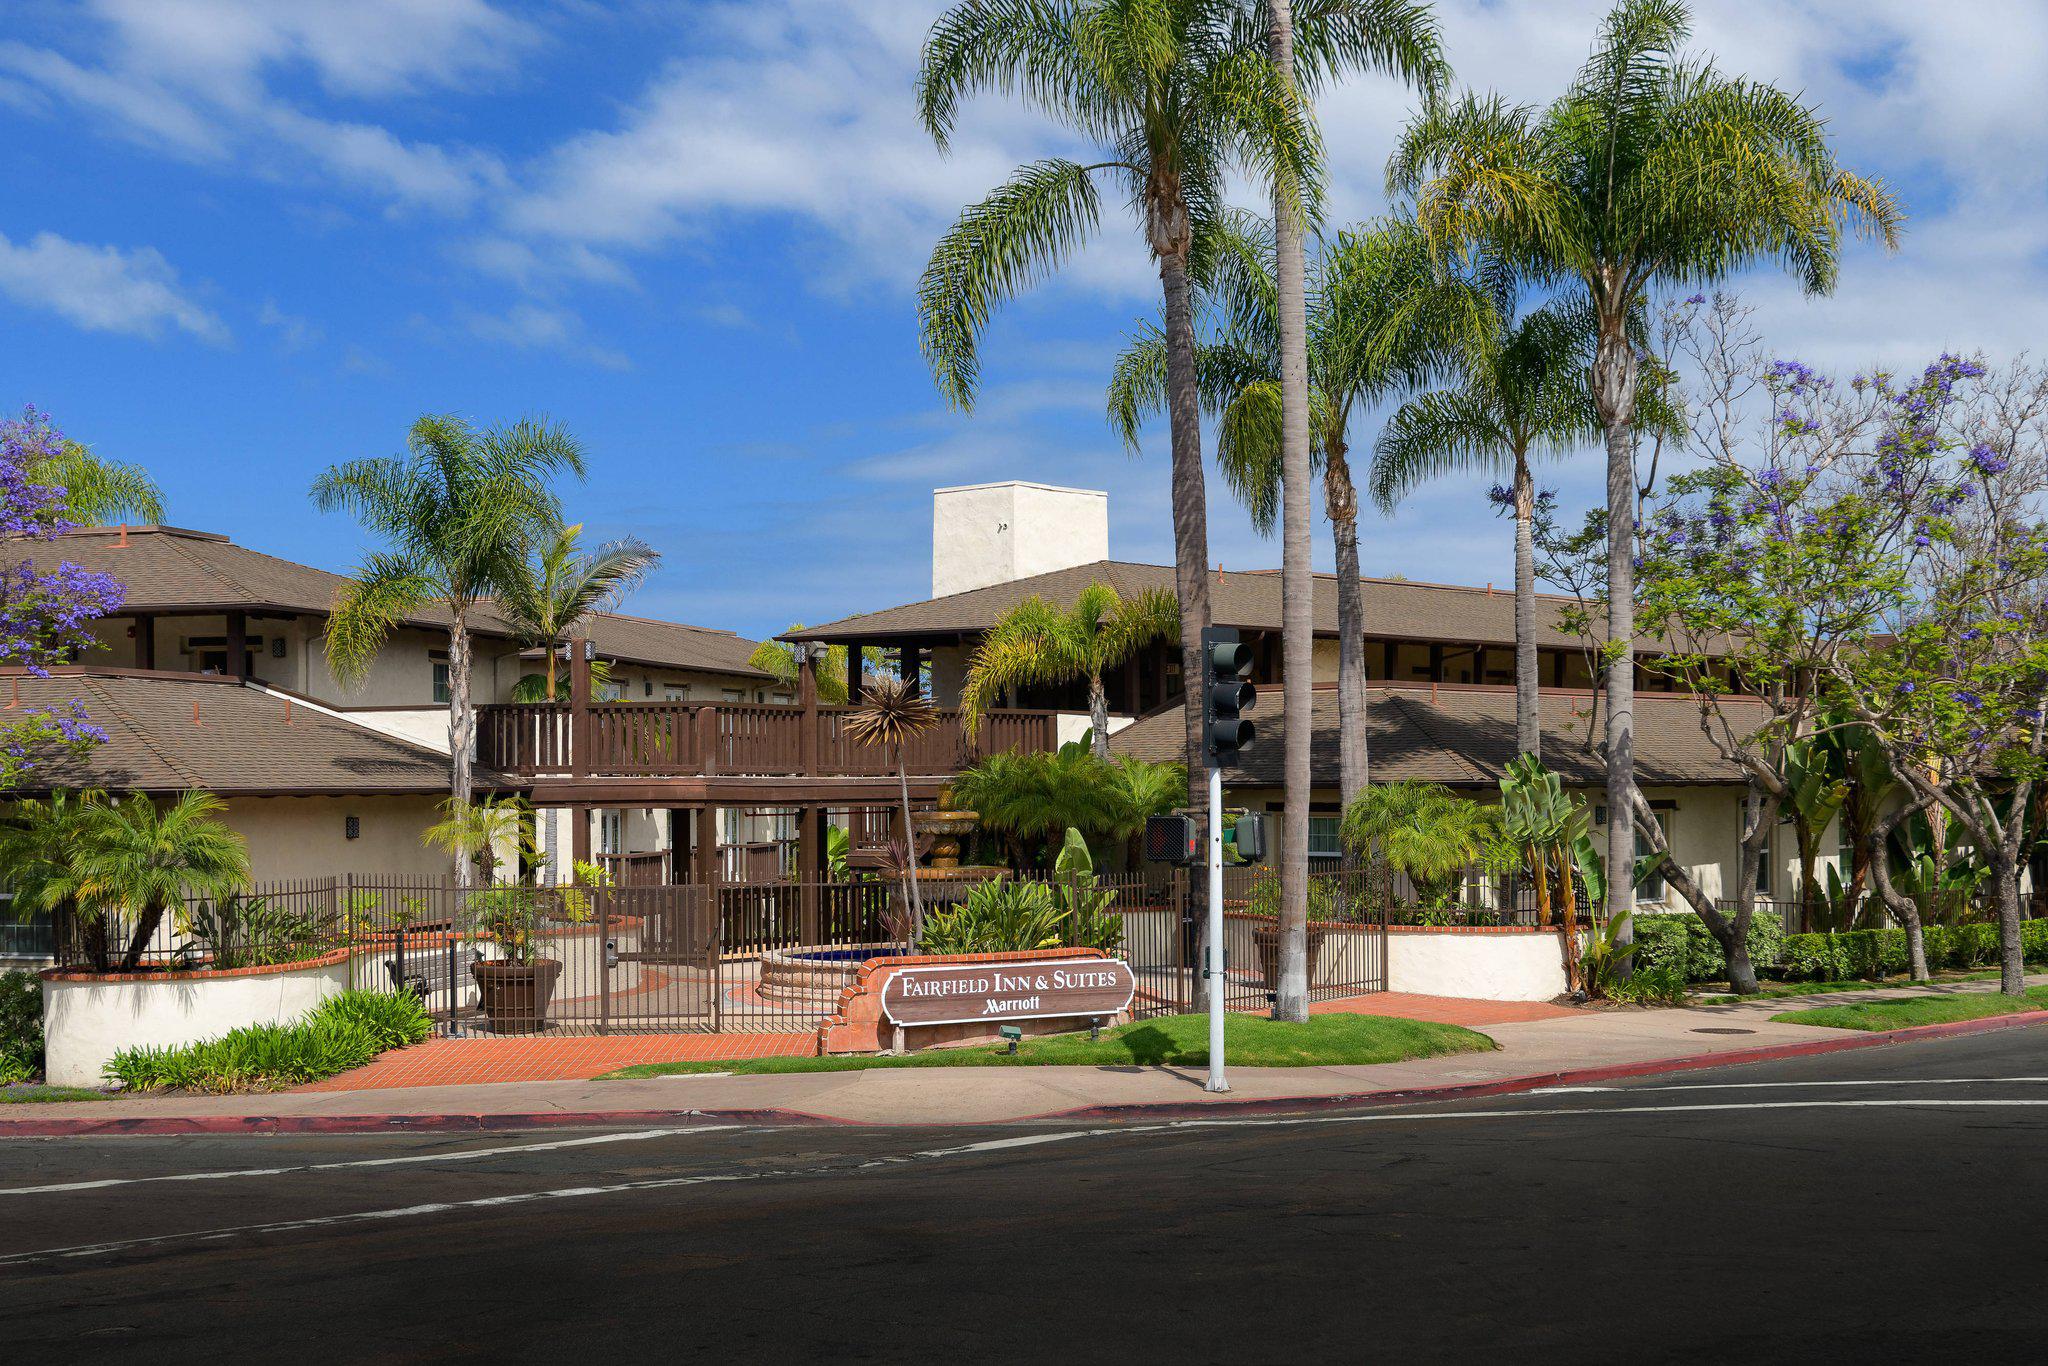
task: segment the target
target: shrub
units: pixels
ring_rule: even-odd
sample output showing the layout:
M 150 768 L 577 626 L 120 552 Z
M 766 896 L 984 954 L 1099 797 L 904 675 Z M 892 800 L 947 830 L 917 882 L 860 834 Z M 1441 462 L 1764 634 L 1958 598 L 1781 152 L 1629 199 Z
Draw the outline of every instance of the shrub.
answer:
M 1004 881 L 985 882 L 973 888 L 964 901 L 953 907 L 928 911 L 918 944 L 928 954 L 964 954 L 1021 951 L 1059 946 L 1064 915 L 1056 904 L 1052 891 L 1042 884 Z
M 42 1073 L 44 1062 L 44 1039 L 40 985 L 35 974 L 18 969 L 0 973 L 0 1084 L 31 1080 Z
M 421 1003 L 409 993 L 351 991 L 328 999 L 302 1019 L 291 1024 L 246 1026 L 215 1039 L 166 1048 L 136 1047 L 117 1053 L 104 1067 L 106 1077 L 132 1090 L 180 1089 L 221 1093 L 241 1090 L 270 1089 L 322 1079 L 367 1064 L 383 1051 L 425 1039 L 432 1025 Z
M 1901 928 L 1792 935 L 1785 940 L 1783 975 L 1792 980 L 1871 980 L 1908 973 L 1910 965 L 1906 932 Z M 1994 923 L 1923 926 L 1923 943 L 1929 971 L 1976 969 L 1997 964 L 2000 952 L 1998 926 Z M 2025 921 L 2020 928 L 2023 953 L 2030 963 L 2048 963 L 2048 918 Z
M 1695 913 L 1679 913 L 1635 916 L 1635 969 L 1655 973 L 1673 969 L 1682 972 L 1683 980 L 1695 982 L 1723 980 L 1727 973 L 1726 957 L 1719 943 Z M 1751 963 L 1760 973 L 1778 966 L 1787 941 L 1781 920 L 1774 914 L 1755 914 L 1750 923 L 1747 939 Z

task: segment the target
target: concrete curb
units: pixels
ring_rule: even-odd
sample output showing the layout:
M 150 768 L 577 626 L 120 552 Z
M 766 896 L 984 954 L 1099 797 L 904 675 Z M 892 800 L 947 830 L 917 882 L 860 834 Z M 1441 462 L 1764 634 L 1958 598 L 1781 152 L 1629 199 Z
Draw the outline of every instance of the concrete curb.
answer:
M 1895 1030 L 1597 1067 L 1560 1070 L 1478 1082 L 1360 1092 L 1238 1100 L 1093 1105 L 999 1120 L 955 1121 L 959 1127 L 1057 1121 L 1180 1120 L 1450 1101 L 1815 1055 L 2006 1030 L 2048 1022 L 2048 1009 Z M 853 1120 L 773 1107 L 756 1109 L 658 1109 L 484 1113 L 317 1115 L 141 1116 L 74 1120 L 56 1119 L 0 1120 L 0 1138 L 266 1134 L 352 1134 L 393 1132 L 496 1132 L 577 1127 L 605 1127 L 691 1123 L 708 1127 L 777 1126 L 897 1127 L 890 1122 Z M 933 1120 L 901 1127 L 932 1127 Z

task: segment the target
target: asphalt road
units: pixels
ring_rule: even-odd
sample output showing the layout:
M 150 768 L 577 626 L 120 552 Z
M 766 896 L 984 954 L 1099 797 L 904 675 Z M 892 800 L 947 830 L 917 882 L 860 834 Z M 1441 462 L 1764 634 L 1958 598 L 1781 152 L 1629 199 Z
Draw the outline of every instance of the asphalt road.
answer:
M 517 1135 L 11 1140 L 0 1144 L 0 1337 L 13 1361 L 800 1361 L 1264 1362 L 1297 1360 L 1858 1361 L 2032 1359 L 2048 1326 L 2040 1219 L 2048 1189 L 2048 1029 L 2032 1029 L 1470 1103 L 1160 1125 L 645 1130 Z

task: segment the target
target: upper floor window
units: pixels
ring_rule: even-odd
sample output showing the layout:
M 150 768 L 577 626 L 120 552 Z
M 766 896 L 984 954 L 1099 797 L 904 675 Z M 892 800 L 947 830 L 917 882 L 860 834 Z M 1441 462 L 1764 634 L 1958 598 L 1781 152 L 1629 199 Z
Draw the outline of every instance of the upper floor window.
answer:
M 451 666 L 446 656 L 438 654 L 429 654 L 432 673 L 432 693 L 434 702 L 438 704 L 447 704 L 452 701 Z
M 1311 813 L 1308 823 L 1308 857 L 1329 859 L 1340 858 L 1343 852 L 1340 837 L 1341 816 L 1336 814 L 1325 815 Z
M 677 702 L 688 701 L 690 697 L 690 687 L 686 684 L 677 684 L 671 683 L 664 685 L 664 697 L 666 701 Z
M 721 690 L 723 699 L 732 702 L 745 702 L 747 698 L 746 690 L 739 688 L 726 688 Z
M 1658 870 L 1651 872 L 1638 881 L 1635 891 L 1637 900 L 1656 902 L 1666 900 L 1667 886 L 1659 861 Z M 1651 855 L 1655 850 L 1642 829 L 1635 830 L 1635 852 L 1639 861 Z M 1659 809 L 1654 814 L 1664 834 L 1666 846 L 1670 846 L 1671 810 Z

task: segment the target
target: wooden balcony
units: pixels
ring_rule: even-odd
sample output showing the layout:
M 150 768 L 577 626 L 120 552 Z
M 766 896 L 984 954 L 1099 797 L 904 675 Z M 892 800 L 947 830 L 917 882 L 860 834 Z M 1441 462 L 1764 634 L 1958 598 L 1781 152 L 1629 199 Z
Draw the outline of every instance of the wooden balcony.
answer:
M 481 766 L 513 778 L 663 778 L 674 777 L 881 778 L 895 775 L 895 757 L 887 748 L 862 746 L 848 736 L 845 727 L 857 709 L 845 706 L 629 701 L 587 704 L 491 704 L 478 707 L 477 758 Z M 911 775 L 947 776 L 984 757 L 1009 750 L 1048 751 L 1056 747 L 1055 713 L 1043 711 L 996 711 L 984 714 L 976 737 L 968 739 L 959 711 L 940 711 L 938 724 L 907 747 L 905 766 Z

